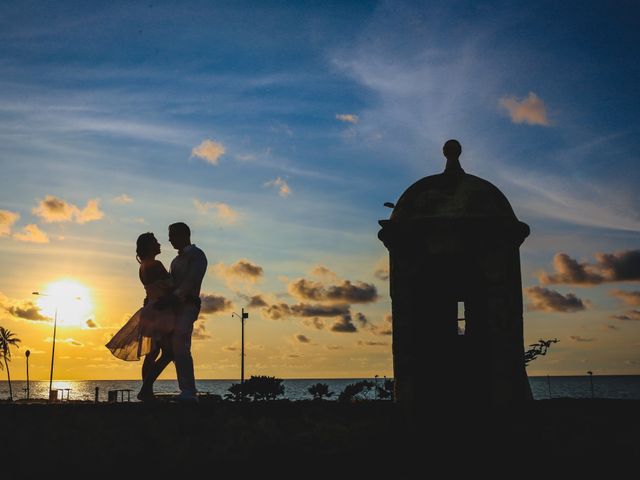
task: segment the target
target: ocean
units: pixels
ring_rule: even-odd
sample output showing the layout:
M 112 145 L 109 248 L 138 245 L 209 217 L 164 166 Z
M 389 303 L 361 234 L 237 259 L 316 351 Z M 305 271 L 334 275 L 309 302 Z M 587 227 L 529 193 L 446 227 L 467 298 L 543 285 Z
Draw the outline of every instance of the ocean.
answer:
M 553 376 L 549 377 L 529 377 L 534 399 L 563 398 L 588 398 L 592 396 L 590 379 L 586 376 Z M 136 380 L 77 380 L 63 381 L 57 380 L 53 382 L 53 389 L 69 389 L 65 396 L 72 400 L 95 400 L 95 388 L 99 387 L 99 401 L 106 401 L 108 390 L 131 389 L 131 401 L 136 401 L 135 396 L 142 382 Z M 640 399 L 640 376 L 593 376 L 593 395 L 597 398 L 624 399 Z M 287 379 L 282 382 L 285 388 L 284 398 L 291 400 L 304 400 L 312 398 L 306 389 L 316 383 L 326 383 L 334 394 L 331 398 L 335 400 L 339 394 L 347 385 L 365 379 Z M 239 380 L 197 380 L 198 392 L 224 396 L 230 386 Z M 30 398 L 48 398 L 49 381 L 30 381 Z M 173 380 L 158 380 L 155 385 L 155 393 L 174 394 L 178 392 L 177 382 Z M 26 381 L 12 381 L 13 397 L 17 399 L 26 398 Z M 0 398 L 4 399 L 9 397 L 8 381 L 0 381 Z M 371 391 L 369 398 L 374 399 L 376 394 Z M 376 379 L 381 385 L 384 379 Z M 369 377 L 370 382 L 376 380 Z

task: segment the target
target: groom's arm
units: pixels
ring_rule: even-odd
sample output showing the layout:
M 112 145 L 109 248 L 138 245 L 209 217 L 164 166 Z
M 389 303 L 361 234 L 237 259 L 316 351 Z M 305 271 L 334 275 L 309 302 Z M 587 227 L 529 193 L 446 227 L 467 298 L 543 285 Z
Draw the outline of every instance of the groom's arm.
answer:
M 198 297 L 199 292 L 203 278 L 206 273 L 208 263 L 206 257 L 203 252 L 197 250 L 190 260 L 188 271 L 183 281 L 174 292 L 182 301 L 189 297 Z

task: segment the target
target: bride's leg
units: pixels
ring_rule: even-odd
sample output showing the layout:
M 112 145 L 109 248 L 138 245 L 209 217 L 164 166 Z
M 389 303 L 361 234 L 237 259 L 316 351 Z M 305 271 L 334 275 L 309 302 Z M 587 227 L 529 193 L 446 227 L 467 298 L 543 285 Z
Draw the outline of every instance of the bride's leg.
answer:
M 170 345 L 170 338 L 163 337 L 158 343 L 159 348 L 157 349 L 154 357 L 154 361 L 150 363 L 149 367 L 144 375 L 143 384 L 139 395 L 142 396 L 149 395 L 153 395 L 153 385 L 155 381 L 166 367 L 170 363 L 173 361 L 173 354 Z M 162 350 L 162 354 L 159 359 L 155 360 L 160 349 Z

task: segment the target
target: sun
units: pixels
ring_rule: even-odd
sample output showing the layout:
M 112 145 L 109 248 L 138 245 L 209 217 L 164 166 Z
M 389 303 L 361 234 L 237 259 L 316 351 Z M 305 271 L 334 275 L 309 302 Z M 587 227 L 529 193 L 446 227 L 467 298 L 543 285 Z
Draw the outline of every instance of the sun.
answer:
M 38 299 L 37 303 L 44 315 L 53 318 L 57 308 L 58 326 L 64 326 L 87 327 L 87 320 L 93 317 L 93 305 L 91 299 L 91 294 L 89 288 L 76 281 L 68 279 L 52 282 L 43 290 Z

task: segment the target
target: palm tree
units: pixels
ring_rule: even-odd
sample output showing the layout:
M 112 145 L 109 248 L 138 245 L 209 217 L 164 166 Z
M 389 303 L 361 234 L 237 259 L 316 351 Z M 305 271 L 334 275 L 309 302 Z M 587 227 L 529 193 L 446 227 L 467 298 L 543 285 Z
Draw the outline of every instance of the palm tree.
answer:
M 5 366 L 6 366 L 10 396 L 9 397 L 11 401 L 13 401 L 11 381 L 10 378 L 10 372 L 8 362 L 11 358 L 11 346 L 16 346 L 14 347 L 19 348 L 18 344 L 22 341 L 16 337 L 14 333 L 5 328 L 0 326 L 0 351 L 3 357 Z

